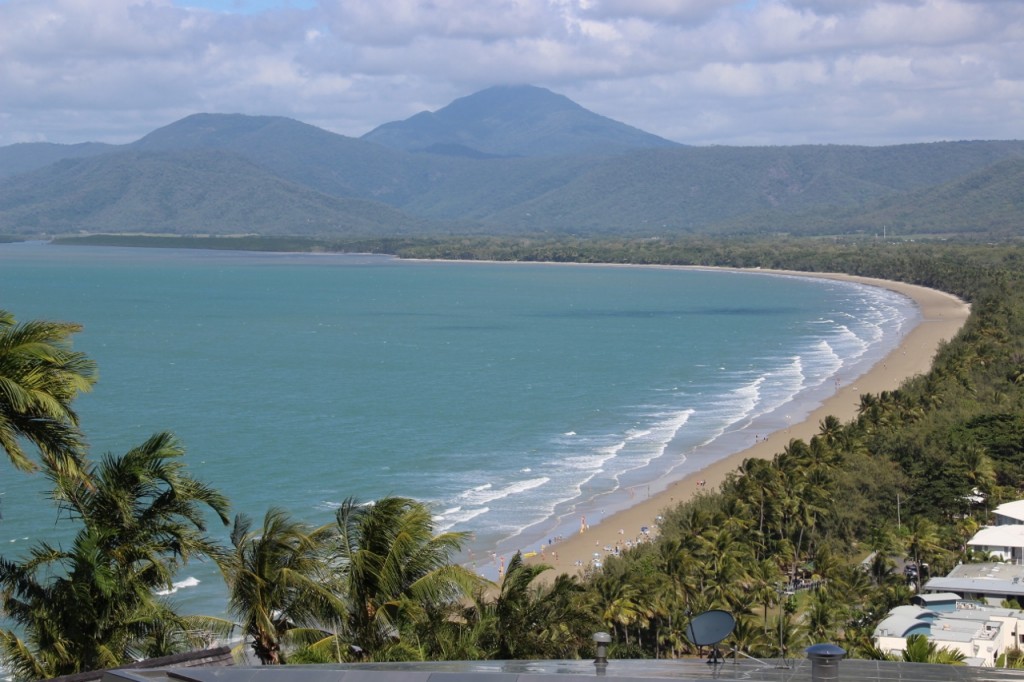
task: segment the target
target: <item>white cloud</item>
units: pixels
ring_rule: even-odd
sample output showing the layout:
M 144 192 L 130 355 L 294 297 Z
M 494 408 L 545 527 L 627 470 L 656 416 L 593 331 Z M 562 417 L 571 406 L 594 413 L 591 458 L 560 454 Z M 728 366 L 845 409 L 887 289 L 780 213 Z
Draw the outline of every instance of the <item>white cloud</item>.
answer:
M 426 37 L 446 39 L 476 39 L 482 41 L 505 40 L 519 36 L 535 35 L 545 32 L 552 27 L 551 20 L 559 18 L 557 5 L 529 0 L 488 0 L 467 3 L 462 0 L 392 0 L 385 2 L 358 0 L 325 0 L 319 4 L 334 34 L 341 39 L 360 44 L 376 44 L 401 45 Z
M 27 139 L 128 141 L 186 114 L 202 111 L 287 115 L 352 136 L 497 83 L 531 83 L 551 88 L 604 115 L 686 143 L 785 144 L 808 142 L 887 143 L 934 139 L 1024 138 L 1021 94 L 1024 83 L 1024 3 L 1015 1 L 923 0 L 767 0 L 735 2 L 697 0 L 394 0 L 0 0 L 0 145 Z

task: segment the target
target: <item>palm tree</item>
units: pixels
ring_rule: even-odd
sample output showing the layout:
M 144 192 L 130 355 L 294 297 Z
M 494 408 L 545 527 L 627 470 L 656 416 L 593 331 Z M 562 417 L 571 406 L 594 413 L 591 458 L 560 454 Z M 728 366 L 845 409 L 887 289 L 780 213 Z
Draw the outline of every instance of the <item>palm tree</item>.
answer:
M 792 653 L 797 651 L 807 643 L 806 631 L 798 619 L 791 614 L 788 608 L 781 608 L 777 618 L 770 625 L 770 636 L 773 640 L 772 648 L 780 658 L 787 658 Z
M 959 465 L 963 468 L 965 477 L 975 494 L 979 493 L 989 494 L 997 480 L 994 463 L 983 446 L 975 445 L 968 445 L 960 447 L 956 453 Z
M 0 445 L 17 469 L 28 471 L 38 468 L 22 448 L 18 438 L 23 438 L 38 448 L 43 461 L 48 467 L 67 472 L 80 472 L 84 448 L 83 440 L 78 428 L 78 417 L 71 407 L 72 400 L 80 393 L 90 390 L 97 377 L 95 363 L 82 353 L 71 351 L 70 337 L 81 329 L 79 325 L 61 322 L 35 321 L 19 324 L 9 312 L 0 309 Z
M 770 642 L 765 622 L 748 612 L 738 612 L 736 616 L 734 629 L 726 641 L 737 651 L 748 656 L 758 656 L 763 655 L 770 650 Z
M 479 612 L 479 604 L 428 604 L 424 610 L 425 617 L 417 621 L 415 629 L 415 639 L 423 653 L 423 660 L 484 660 L 495 657 L 495 651 L 491 646 L 494 640 L 493 618 L 488 614 Z
M 751 563 L 749 573 L 750 587 L 747 595 L 753 603 L 761 603 L 763 607 L 763 621 L 767 622 L 769 607 L 778 602 L 779 594 L 777 587 L 782 581 L 782 574 L 774 560 L 766 559 Z
M 660 570 L 666 575 L 674 593 L 673 600 L 679 603 L 683 608 L 692 609 L 692 604 L 701 592 L 701 586 L 699 582 L 699 571 L 700 563 L 695 555 L 694 548 L 696 537 L 690 536 L 685 544 L 678 538 L 671 538 L 661 537 L 658 541 L 658 558 Z
M 52 494 L 70 519 L 82 525 L 66 550 L 38 542 L 23 561 L 0 560 L 0 602 L 23 636 L 10 629 L 0 639 L 3 656 L 18 678 L 36 679 L 120 665 L 134 658 L 170 653 L 169 649 L 191 647 L 197 638 L 190 620 L 176 614 L 171 605 L 157 596 L 156 591 L 171 587 L 176 570 L 194 556 L 207 556 L 226 566 L 226 552 L 205 535 L 204 511 L 210 509 L 226 524 L 227 499 L 187 474 L 178 459 L 184 451 L 171 435 L 162 432 L 118 458 L 107 454 L 98 465 L 86 467 L 80 476 L 49 472 L 55 486 Z
M 936 663 L 956 665 L 964 665 L 965 656 L 962 652 L 944 647 L 939 649 L 936 644 L 923 635 L 918 634 L 907 637 L 906 642 L 906 647 L 902 653 L 902 661 L 918 663 Z
M 806 621 L 805 625 L 809 636 L 812 641 L 820 642 L 835 641 L 843 604 L 841 600 L 836 600 L 832 594 L 825 590 L 816 590 L 812 596 L 805 617 Z
M 885 555 L 879 552 L 874 552 L 868 567 L 868 573 L 874 581 L 876 586 L 880 585 L 890 579 L 894 575 L 895 569 L 895 563 Z
M 614 633 L 618 632 L 620 628 L 624 635 L 625 643 L 628 649 L 630 643 L 629 630 L 631 626 L 644 624 L 653 613 L 644 590 L 634 577 L 621 570 L 616 576 L 606 569 L 602 574 L 597 576 L 592 586 L 596 594 L 597 605 L 602 623 Z
M 781 473 L 775 465 L 767 460 L 749 459 L 743 463 L 744 478 L 749 484 L 758 505 L 758 535 L 763 538 L 769 526 L 773 524 L 778 510 L 777 500 L 779 492 L 783 483 Z M 759 550 L 759 558 L 764 558 Z
M 467 569 L 451 563 L 451 557 L 468 537 L 466 532 L 451 532 L 434 535 L 430 509 L 416 500 L 398 497 L 385 497 L 371 504 L 361 505 L 350 497 L 337 511 L 330 565 L 338 572 L 347 606 L 345 632 L 351 643 L 370 655 L 400 640 L 400 629 L 403 624 L 415 620 L 425 604 L 454 602 L 473 593 L 482 581 Z
M 922 586 L 921 582 L 923 573 L 922 562 L 926 559 L 931 559 L 945 552 L 939 538 L 937 524 L 922 516 L 915 516 L 904 527 L 904 539 L 906 554 L 918 567 L 916 578 L 917 591 L 920 592 Z
M 668 579 L 652 581 L 652 592 L 651 596 L 652 612 L 651 623 L 654 633 L 655 658 L 663 658 L 662 646 L 667 645 L 670 657 L 674 657 L 677 650 L 682 641 L 681 634 L 673 625 L 682 621 L 684 617 L 683 604 L 680 598 L 680 594 L 674 581 L 666 575 Z
M 321 639 L 321 630 L 315 626 L 322 621 L 329 622 L 331 610 L 344 611 L 343 606 L 330 589 L 328 568 L 324 550 L 329 534 L 329 528 L 314 529 L 292 519 L 282 509 L 272 508 L 265 513 L 262 528 L 254 531 L 250 519 L 242 514 L 237 517 L 231 534 L 231 543 L 235 550 L 235 561 L 226 575 L 230 592 L 229 610 L 251 642 L 254 653 L 263 665 L 284 663 L 283 642 L 287 637 Z
M 697 557 L 700 562 L 701 570 L 702 589 L 712 606 L 729 609 L 736 609 L 746 598 L 744 587 L 749 586 L 750 582 L 746 567 L 754 564 L 753 550 L 725 527 L 707 529 L 698 539 Z
M 824 420 L 819 421 L 819 432 L 818 436 L 824 441 L 827 446 L 834 447 L 839 443 L 844 428 L 840 419 L 832 415 L 827 415 Z
M 563 573 L 548 585 L 536 579 L 551 567 L 546 565 L 524 563 L 518 551 L 508 564 L 508 569 L 496 595 L 492 599 L 493 586 L 478 591 L 475 600 L 475 613 L 467 621 L 483 623 L 482 644 L 497 659 L 555 658 L 578 658 L 584 646 L 588 646 L 597 624 L 594 610 L 584 597 L 584 589 L 575 577 Z
M 516 552 L 510 561 L 491 609 L 485 609 L 493 613 L 493 637 L 495 644 L 496 656 L 501 659 L 529 658 L 531 653 L 528 641 L 530 635 L 540 626 L 542 607 L 539 590 L 531 589 L 531 585 L 540 574 L 550 569 L 550 566 L 538 564 L 530 565 L 524 563 L 520 552 Z M 477 604 L 483 606 L 483 593 L 479 594 Z

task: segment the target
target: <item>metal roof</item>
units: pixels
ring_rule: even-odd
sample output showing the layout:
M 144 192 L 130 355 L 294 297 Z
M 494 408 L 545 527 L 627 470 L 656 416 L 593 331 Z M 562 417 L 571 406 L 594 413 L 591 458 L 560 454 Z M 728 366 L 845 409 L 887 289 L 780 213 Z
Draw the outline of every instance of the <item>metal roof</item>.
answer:
M 930 593 L 941 592 L 953 592 L 965 597 L 969 594 L 994 595 L 998 597 L 1009 596 L 1024 596 L 1024 566 L 998 562 L 959 564 L 945 577 L 935 577 L 928 580 L 923 589 Z
M 912 602 L 920 601 L 921 603 L 925 605 L 938 602 L 946 602 L 951 601 L 955 602 L 961 600 L 961 595 L 951 592 L 936 592 L 916 595 L 912 598 Z
M 986 526 L 981 529 L 966 543 L 971 546 L 1008 547 L 1024 547 L 1024 525 L 1014 524 Z
M 1017 500 L 1001 504 L 995 508 L 994 512 L 996 515 L 1005 516 L 1019 521 L 1024 522 L 1024 500 Z
M 972 594 L 1016 597 L 1024 595 L 1024 583 L 980 578 L 976 579 L 962 578 L 940 577 L 930 579 L 925 586 L 926 590 L 947 591 L 952 591 L 962 595 Z
M 500 661 L 373 664 L 338 664 L 314 666 L 283 666 L 136 670 L 119 670 L 107 672 L 103 682 L 593 682 L 597 676 L 593 660 L 567 661 Z M 811 665 L 808 659 L 755 661 L 741 658 L 735 662 L 730 658 L 724 664 L 712 665 L 697 659 L 673 660 L 609 660 L 604 682 L 633 682 L 662 679 L 695 680 L 748 680 L 752 682 L 811 682 Z M 976 682 L 1019 682 L 1024 680 L 1024 671 L 957 666 L 851 659 L 840 661 L 838 668 L 838 679 L 868 682 L 940 682 L 953 681 Z
M 230 646 L 221 646 L 209 649 L 193 651 L 161 657 L 147 659 L 122 666 L 122 669 L 163 668 L 182 668 L 224 666 L 234 666 L 234 660 Z M 52 678 L 47 682 L 99 682 L 107 671 L 102 670 L 84 672 Z

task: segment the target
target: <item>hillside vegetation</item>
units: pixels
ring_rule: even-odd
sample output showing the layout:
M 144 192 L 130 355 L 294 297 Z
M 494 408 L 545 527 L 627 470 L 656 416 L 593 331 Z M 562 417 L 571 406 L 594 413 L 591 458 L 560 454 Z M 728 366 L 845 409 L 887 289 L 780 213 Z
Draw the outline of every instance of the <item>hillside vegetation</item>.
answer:
M 862 234 L 1019 236 L 1024 209 L 1024 141 L 943 142 L 897 146 L 693 147 L 678 145 L 595 114 L 550 91 L 526 86 L 485 90 L 439 110 L 381 126 L 358 140 L 285 118 L 200 113 L 165 126 L 128 145 L 16 145 L 0 148 L 0 232 L 27 236 L 101 231 L 182 234 L 310 235 L 325 238 L 453 235 L 616 235 L 670 237 L 691 234 Z

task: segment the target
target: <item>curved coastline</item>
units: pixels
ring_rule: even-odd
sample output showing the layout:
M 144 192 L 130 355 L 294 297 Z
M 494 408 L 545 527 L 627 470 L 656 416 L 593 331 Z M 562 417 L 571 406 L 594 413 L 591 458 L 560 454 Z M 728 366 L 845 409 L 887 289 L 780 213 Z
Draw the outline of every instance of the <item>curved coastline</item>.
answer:
M 834 416 L 845 422 L 855 418 L 861 394 L 895 390 L 906 379 L 929 371 L 935 354 L 942 343 L 953 338 L 967 320 L 970 312 L 969 304 L 950 294 L 920 286 L 885 280 L 834 273 L 817 273 L 781 270 L 690 267 L 686 269 L 724 270 L 839 280 L 883 288 L 904 295 L 914 302 L 921 314 L 919 323 L 907 332 L 891 352 L 854 380 L 843 386 L 810 412 L 803 421 L 789 425 L 780 439 L 779 432 L 744 449 L 726 456 L 697 471 L 693 471 L 624 509 L 611 513 L 581 532 L 570 535 L 546 548 L 544 555 L 527 556 L 527 562 L 548 564 L 553 570 L 542 574 L 542 579 L 552 579 L 560 573 L 579 573 L 595 552 L 622 540 L 639 537 L 642 526 L 652 526 L 657 516 L 665 510 L 689 499 L 700 493 L 714 490 L 748 458 L 772 459 L 790 439 L 808 440 L 819 431 L 819 423 L 827 416 Z

